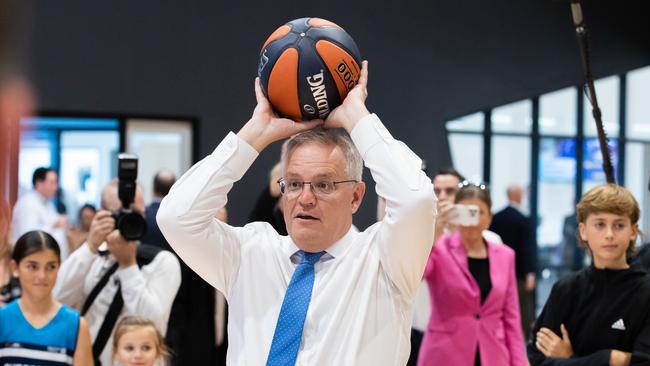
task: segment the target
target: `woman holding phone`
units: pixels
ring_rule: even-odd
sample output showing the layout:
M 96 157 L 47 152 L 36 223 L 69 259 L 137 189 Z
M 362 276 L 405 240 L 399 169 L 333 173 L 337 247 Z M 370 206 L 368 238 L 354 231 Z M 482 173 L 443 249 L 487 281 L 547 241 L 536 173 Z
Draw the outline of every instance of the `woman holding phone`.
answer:
M 521 326 L 515 272 L 514 251 L 507 246 L 486 241 L 481 233 L 489 227 L 491 219 L 491 200 L 488 188 L 483 184 L 475 185 L 464 181 L 455 198 L 458 212 L 457 231 L 442 236 L 432 250 L 423 276 L 429 286 L 432 308 L 430 320 L 420 349 L 418 366 L 444 365 L 467 366 L 477 365 L 488 366 L 522 366 L 526 364 L 523 336 Z

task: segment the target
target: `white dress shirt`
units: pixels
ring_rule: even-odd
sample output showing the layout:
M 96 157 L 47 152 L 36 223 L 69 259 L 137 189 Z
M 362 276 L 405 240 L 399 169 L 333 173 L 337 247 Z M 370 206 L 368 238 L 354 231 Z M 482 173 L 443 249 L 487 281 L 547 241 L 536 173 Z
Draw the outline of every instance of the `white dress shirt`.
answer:
M 125 268 L 119 268 L 113 273 L 84 316 L 88 323 L 93 343 L 120 284 L 124 305 L 120 317 L 129 315 L 144 317 L 152 321 L 160 332 L 165 335 L 172 304 L 181 282 L 180 264 L 174 254 L 163 250 L 157 254 L 150 263 L 139 268 L 135 265 Z M 54 297 L 59 301 L 80 310 L 89 294 L 107 270 L 115 264 L 115 260 L 111 255 L 103 256 L 93 253 L 86 243 L 71 254 L 67 261 L 63 262 L 59 270 L 57 281 L 53 291 Z M 103 365 L 111 365 L 112 345 L 112 334 L 99 358 Z
M 51 199 L 47 199 L 37 192 L 32 190 L 20 197 L 17 201 L 13 210 L 12 223 L 12 239 L 14 244 L 23 234 L 33 230 L 41 230 L 46 232 L 53 236 L 60 248 L 61 256 L 61 260 L 65 260 L 68 255 L 68 249 L 65 228 L 53 228 L 61 216 L 57 211 Z
M 377 193 L 387 200 L 385 219 L 362 232 L 350 229 L 341 239 L 331 245 L 316 266 L 313 292 L 306 318 L 296 365 L 405 365 L 409 354 L 409 340 L 413 301 L 432 245 L 436 201 L 430 180 L 420 169 L 421 161 L 407 146 L 393 138 L 374 113 L 360 120 L 352 132 L 351 137 L 375 180 Z M 229 305 L 227 365 L 265 365 L 284 296 L 296 266 L 298 248 L 289 237 L 279 235 L 268 223 L 254 222 L 242 227 L 233 227 L 213 219 L 215 212 L 226 204 L 227 194 L 235 181 L 239 180 L 254 161 L 258 154 L 251 146 L 231 132 L 209 156 L 191 168 L 173 187 L 162 203 L 157 216 L 160 228 L 172 247 L 191 268 L 225 295 Z

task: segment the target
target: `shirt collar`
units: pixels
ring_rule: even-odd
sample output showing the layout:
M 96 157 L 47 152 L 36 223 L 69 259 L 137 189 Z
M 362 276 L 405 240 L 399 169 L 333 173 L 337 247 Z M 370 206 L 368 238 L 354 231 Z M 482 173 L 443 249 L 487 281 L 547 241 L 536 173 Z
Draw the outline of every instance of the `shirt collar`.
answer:
M 42 195 L 42 194 L 35 190 L 32 191 L 35 197 L 37 197 L 38 201 L 44 205 L 47 205 L 51 200 Z
M 334 258 L 338 258 L 343 256 L 347 251 L 354 238 L 359 231 L 353 224 L 344 236 L 329 247 L 325 250 L 326 254 L 321 258 L 321 261 L 326 261 Z M 296 264 L 300 262 L 300 256 L 298 252 L 302 249 L 297 247 L 291 238 L 289 237 L 288 255 L 291 261 Z

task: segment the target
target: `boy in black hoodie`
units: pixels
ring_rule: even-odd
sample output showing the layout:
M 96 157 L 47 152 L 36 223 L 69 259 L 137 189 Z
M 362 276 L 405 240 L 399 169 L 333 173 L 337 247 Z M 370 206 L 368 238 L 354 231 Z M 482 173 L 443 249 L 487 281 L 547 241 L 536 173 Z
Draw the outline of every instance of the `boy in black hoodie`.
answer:
M 556 366 L 607 366 L 650 365 L 650 278 L 639 264 L 628 264 L 628 257 L 634 251 L 640 213 L 637 202 L 629 191 L 615 184 L 606 184 L 594 188 L 583 196 L 577 207 L 581 243 L 592 253 L 592 266 L 567 276 L 556 283 L 533 329 L 527 349 L 531 365 Z

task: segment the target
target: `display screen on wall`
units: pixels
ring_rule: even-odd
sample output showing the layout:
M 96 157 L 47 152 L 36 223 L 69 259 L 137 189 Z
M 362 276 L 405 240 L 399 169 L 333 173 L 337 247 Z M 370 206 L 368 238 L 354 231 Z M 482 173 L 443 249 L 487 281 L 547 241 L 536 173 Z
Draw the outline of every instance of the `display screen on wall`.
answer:
M 566 139 L 543 138 L 540 142 L 540 181 L 551 183 L 567 183 L 575 181 L 576 165 L 576 143 L 575 139 L 566 138 Z M 601 166 L 603 161 L 599 143 L 597 139 L 586 139 L 583 144 L 583 152 L 584 156 L 583 167 L 583 179 L 587 181 L 605 182 L 605 176 Z M 618 145 L 616 140 L 610 140 L 609 144 L 612 155 L 612 161 L 616 170 L 618 162 Z

